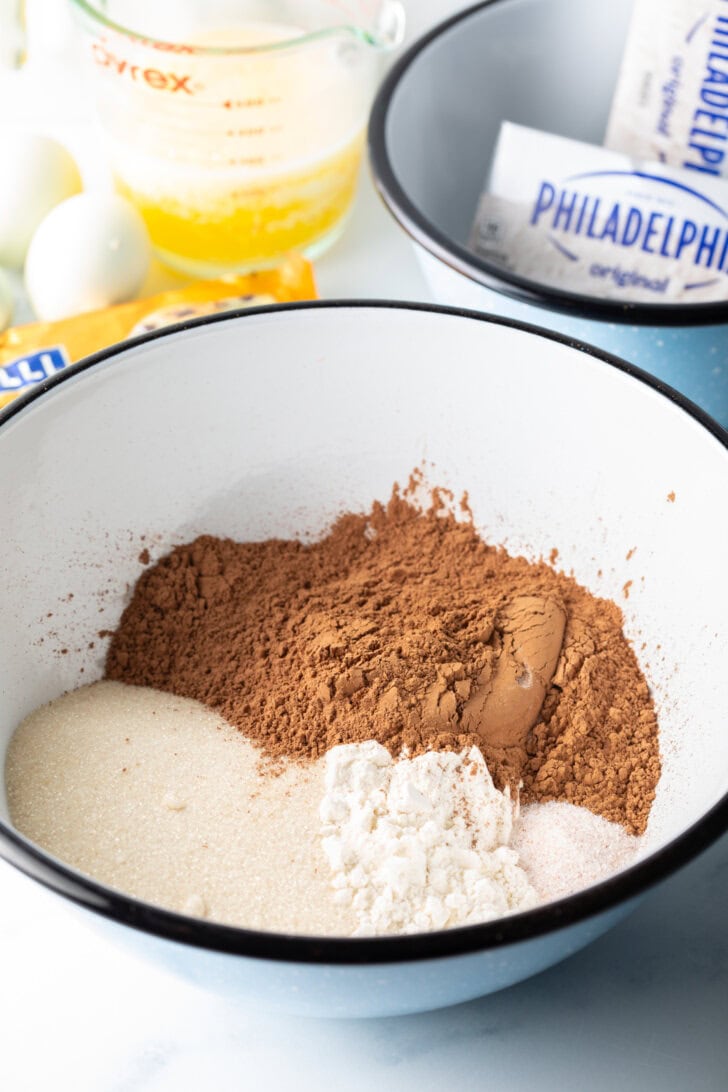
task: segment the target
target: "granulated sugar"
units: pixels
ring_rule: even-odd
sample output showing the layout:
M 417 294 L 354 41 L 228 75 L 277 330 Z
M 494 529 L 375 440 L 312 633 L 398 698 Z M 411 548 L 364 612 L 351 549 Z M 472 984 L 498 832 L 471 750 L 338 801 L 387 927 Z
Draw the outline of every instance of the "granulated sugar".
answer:
M 373 741 L 333 749 L 326 782 L 324 762 L 286 763 L 275 774 L 260 765 L 261 752 L 218 715 L 194 701 L 107 680 L 68 694 L 32 713 L 16 731 L 7 753 L 6 780 L 11 819 L 19 831 L 65 862 L 101 882 L 146 901 L 195 916 L 264 930 L 330 935 L 416 931 L 465 924 L 524 909 L 595 882 L 628 863 L 640 843 L 619 826 L 567 803 L 533 804 L 524 809 L 511 834 L 513 806 L 508 796 L 495 790 L 479 752 L 428 752 L 414 760 L 394 761 L 386 749 Z
M 511 844 L 541 901 L 561 898 L 598 882 L 628 866 L 635 859 L 641 844 L 640 839 L 627 833 L 621 825 L 610 822 L 586 809 L 562 801 L 524 806 L 515 827 Z
M 350 934 L 357 924 L 350 909 L 336 904 L 330 896 L 328 867 L 320 849 L 318 809 L 323 792 L 323 765 L 288 766 L 280 776 L 260 777 L 258 750 L 217 715 L 194 701 L 114 682 L 101 682 L 68 694 L 35 711 L 16 731 L 7 753 L 6 780 L 11 819 L 19 831 L 68 864 L 110 886 L 169 909 L 257 929 L 323 934 Z

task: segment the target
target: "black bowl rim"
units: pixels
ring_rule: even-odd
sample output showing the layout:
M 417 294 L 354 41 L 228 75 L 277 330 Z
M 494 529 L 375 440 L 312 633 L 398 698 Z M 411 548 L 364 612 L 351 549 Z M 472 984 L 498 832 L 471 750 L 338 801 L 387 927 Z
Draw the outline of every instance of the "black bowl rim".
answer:
M 728 300 L 690 304 L 671 303 L 655 304 L 605 299 L 564 290 L 506 271 L 496 264 L 486 261 L 448 236 L 429 220 L 409 196 L 395 172 L 389 153 L 386 134 L 389 112 L 395 93 L 410 67 L 433 42 L 455 27 L 494 5 L 506 3 L 510 0 L 483 0 L 441 22 L 414 42 L 393 66 L 375 98 L 368 129 L 369 158 L 375 185 L 385 205 L 397 222 L 414 241 L 452 270 L 485 287 L 519 302 L 588 320 L 632 325 L 681 326 L 727 324 L 728 320 Z
M 521 913 L 484 923 L 435 932 L 368 938 L 321 937 L 256 931 L 187 917 L 116 891 L 73 869 L 51 856 L 0 819 L 0 857 L 54 892 L 99 915 L 163 939 L 213 951 L 253 958 L 316 965 L 368 965 L 400 963 L 475 954 L 547 935 L 605 913 L 638 896 L 698 855 L 728 830 L 728 792 L 711 809 L 684 832 L 645 859 L 598 884 L 570 896 Z M 261 315 L 314 310 L 389 310 L 442 315 L 517 329 L 571 347 L 630 376 L 657 391 L 709 432 L 728 451 L 728 432 L 687 398 L 641 369 L 593 346 L 531 324 L 470 310 L 403 301 L 342 299 L 261 306 L 192 319 L 135 337 L 87 357 L 52 376 L 0 410 L 0 429 L 39 398 L 48 398 L 68 380 L 140 346 L 184 331 Z

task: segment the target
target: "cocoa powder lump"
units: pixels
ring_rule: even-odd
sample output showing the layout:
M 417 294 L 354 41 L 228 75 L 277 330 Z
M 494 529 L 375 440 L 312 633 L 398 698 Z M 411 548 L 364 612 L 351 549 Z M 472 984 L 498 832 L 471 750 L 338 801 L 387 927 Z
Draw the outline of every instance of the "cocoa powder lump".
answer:
M 473 527 L 444 508 L 438 491 L 424 512 L 396 487 L 387 505 L 375 503 L 368 514 L 343 514 L 321 541 L 311 544 L 279 540 L 243 544 L 206 535 L 177 548 L 141 575 L 107 652 L 106 677 L 196 699 L 213 708 L 274 758 L 314 759 L 334 745 L 376 739 L 395 755 L 479 745 L 498 787 L 520 785 L 523 802 L 567 799 L 639 833 L 644 830 L 660 771 L 656 718 L 649 690 L 622 630 L 622 615 L 616 604 L 596 598 L 569 577 L 485 543 Z

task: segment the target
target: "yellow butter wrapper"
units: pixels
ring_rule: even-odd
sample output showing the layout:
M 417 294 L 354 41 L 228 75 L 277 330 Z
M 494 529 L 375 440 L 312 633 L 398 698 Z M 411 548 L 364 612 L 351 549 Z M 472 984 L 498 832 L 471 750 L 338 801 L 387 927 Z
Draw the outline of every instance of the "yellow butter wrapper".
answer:
M 0 335 L 0 409 L 25 391 L 86 356 L 132 337 L 173 324 L 204 315 L 260 305 L 315 299 L 317 295 L 312 265 L 295 254 L 279 267 L 266 271 L 197 282 L 183 288 L 163 292 L 147 298 L 49 323 L 34 323 L 10 328 Z

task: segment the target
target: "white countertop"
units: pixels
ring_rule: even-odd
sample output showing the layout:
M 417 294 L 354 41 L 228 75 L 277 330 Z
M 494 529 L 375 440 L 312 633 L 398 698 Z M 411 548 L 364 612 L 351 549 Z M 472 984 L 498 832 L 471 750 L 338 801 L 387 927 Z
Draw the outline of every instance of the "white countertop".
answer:
M 375 1089 L 402 1092 L 480 1092 L 484 1088 L 515 1092 L 633 1092 L 725 1092 L 728 1074 L 728 946 L 725 914 L 728 901 L 728 838 L 648 897 L 629 919 L 573 958 L 513 988 L 468 1004 L 419 1016 L 359 1021 L 323 1021 L 265 1016 L 253 1008 L 223 1002 L 119 951 L 89 929 L 57 899 L 4 864 L 0 866 L 0 1087 L 11 1092 L 237 1092 L 241 1089 L 366 1092 Z
M 630 918 L 577 956 L 519 986 L 463 1006 L 424 1015 L 385 1020 L 327 1022 L 276 1017 L 219 1000 L 109 946 L 60 901 L 0 861 L 0 1088 L 5 1092 L 236 1092 L 240 1089 L 361 1090 L 525 1090 L 723 1092 L 728 1086 L 728 837 L 648 897 Z M 397 231 L 366 180 L 352 221 L 341 243 L 317 264 L 319 287 L 323 297 L 429 298 L 407 240 Z M 455 0 L 411 0 L 419 26 L 462 5 Z

